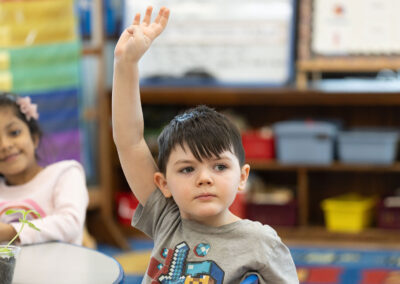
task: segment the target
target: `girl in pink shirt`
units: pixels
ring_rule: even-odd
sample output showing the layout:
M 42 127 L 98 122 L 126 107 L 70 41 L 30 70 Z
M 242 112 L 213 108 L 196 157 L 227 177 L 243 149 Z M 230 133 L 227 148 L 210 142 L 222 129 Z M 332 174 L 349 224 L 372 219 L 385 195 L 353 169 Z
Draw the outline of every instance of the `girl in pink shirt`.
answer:
M 27 227 L 23 231 L 19 237 L 20 244 L 29 244 L 57 240 L 77 244 L 82 244 L 83 230 L 88 199 L 88 195 L 84 170 L 78 162 L 71 160 L 58 162 L 42 168 L 38 163 L 36 153 L 41 137 L 41 132 L 38 122 L 37 106 L 31 102 L 29 97 L 22 97 L 9 93 L 0 93 L 0 242 L 8 241 L 14 236 L 21 226 L 18 214 L 4 215 L 8 209 L 33 209 L 40 213 L 42 219 L 38 219 L 34 214 L 30 216 L 32 222 L 39 228 L 40 232 Z

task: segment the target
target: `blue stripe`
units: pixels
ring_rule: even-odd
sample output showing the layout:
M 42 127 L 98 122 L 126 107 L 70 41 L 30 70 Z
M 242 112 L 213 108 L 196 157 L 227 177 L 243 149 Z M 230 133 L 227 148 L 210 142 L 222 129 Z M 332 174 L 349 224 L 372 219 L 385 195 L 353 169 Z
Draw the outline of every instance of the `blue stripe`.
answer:
M 76 128 L 79 128 L 79 112 L 76 108 L 74 109 L 55 110 L 51 112 L 41 113 L 39 118 L 39 122 L 43 131 L 46 133 L 50 133 L 59 132 Z
M 51 133 L 64 131 L 79 128 L 79 116 L 80 118 L 78 96 L 79 91 L 75 88 L 70 89 L 65 89 L 43 92 L 23 93 L 22 96 L 30 96 L 34 103 L 38 104 L 39 122 L 44 133 Z

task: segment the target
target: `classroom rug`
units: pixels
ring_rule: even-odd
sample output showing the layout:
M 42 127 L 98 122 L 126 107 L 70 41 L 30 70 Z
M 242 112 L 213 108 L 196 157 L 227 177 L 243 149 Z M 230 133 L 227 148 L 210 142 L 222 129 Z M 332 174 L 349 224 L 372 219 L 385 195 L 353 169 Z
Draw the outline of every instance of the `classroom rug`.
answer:
M 298 272 L 300 283 L 307 284 L 400 284 L 400 250 L 379 250 L 367 249 L 369 250 L 321 247 L 289 246 L 292 255 Z M 114 247 L 103 244 L 98 244 L 98 250 L 115 258 L 121 265 L 125 274 L 123 284 L 140 284 L 150 258 L 150 254 L 153 244 L 151 240 L 135 239 L 129 239 L 131 250 L 126 252 Z

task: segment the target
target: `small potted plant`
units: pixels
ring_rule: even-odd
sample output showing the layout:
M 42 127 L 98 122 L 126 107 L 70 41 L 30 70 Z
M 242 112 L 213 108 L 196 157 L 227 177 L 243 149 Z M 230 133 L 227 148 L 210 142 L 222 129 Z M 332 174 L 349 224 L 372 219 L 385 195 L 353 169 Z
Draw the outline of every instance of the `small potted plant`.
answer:
M 40 214 L 34 210 L 27 210 L 19 209 L 17 210 L 11 209 L 6 211 L 5 215 L 9 215 L 19 213 L 23 216 L 19 220 L 22 224 L 21 228 L 13 238 L 5 245 L 0 245 L 0 284 L 11 284 L 13 279 L 14 271 L 16 263 L 16 258 L 20 250 L 20 247 L 11 244 L 18 238 L 22 231 L 25 225 L 27 225 L 35 230 L 40 231 L 35 225 L 27 220 L 27 216 L 31 213 L 35 215 L 40 218 Z

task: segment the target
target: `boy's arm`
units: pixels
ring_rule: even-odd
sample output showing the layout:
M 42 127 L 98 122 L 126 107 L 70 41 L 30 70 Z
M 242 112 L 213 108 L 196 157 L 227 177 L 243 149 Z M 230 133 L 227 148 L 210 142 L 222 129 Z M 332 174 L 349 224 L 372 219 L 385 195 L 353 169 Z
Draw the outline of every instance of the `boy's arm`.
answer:
M 150 195 L 155 189 L 155 185 L 153 181 L 154 174 L 157 170 L 156 164 L 143 136 L 144 126 L 143 116 L 140 98 L 138 61 L 150 46 L 153 40 L 163 31 L 167 24 L 169 16 L 169 11 L 166 7 L 161 8 L 157 17 L 151 24 L 151 18 L 152 8 L 148 7 L 142 22 L 140 24 L 140 14 L 136 14 L 133 24 L 122 33 L 117 43 L 114 54 L 114 71 L 112 97 L 112 112 L 113 136 L 125 176 L 132 190 L 141 204 L 144 205 Z

